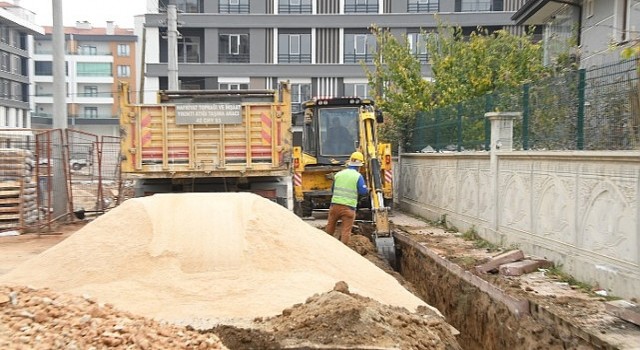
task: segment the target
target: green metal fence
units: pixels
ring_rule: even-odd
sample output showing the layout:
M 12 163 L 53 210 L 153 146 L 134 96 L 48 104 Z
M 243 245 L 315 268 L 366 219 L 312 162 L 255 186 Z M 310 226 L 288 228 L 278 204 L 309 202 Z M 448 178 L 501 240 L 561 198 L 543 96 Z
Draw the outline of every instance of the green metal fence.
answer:
M 522 112 L 522 117 L 514 123 L 514 149 L 535 150 L 621 150 L 640 149 L 640 93 L 639 89 L 640 61 L 636 58 L 605 65 L 573 71 L 522 86 L 516 89 L 500 91 L 457 104 L 419 113 L 412 137 L 404 148 L 411 152 L 488 150 L 490 137 L 489 123 L 484 117 L 484 113 L 492 111 Z

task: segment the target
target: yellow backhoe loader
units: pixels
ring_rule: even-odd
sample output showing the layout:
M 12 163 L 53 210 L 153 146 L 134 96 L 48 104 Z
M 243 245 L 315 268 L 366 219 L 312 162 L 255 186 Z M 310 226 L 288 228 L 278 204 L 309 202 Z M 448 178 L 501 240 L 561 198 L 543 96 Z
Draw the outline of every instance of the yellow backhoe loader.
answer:
M 333 175 L 343 169 L 352 152 L 359 151 L 364 155 L 364 165 L 361 169 L 370 195 L 361 198 L 358 205 L 358 221 L 373 223 L 372 239 L 377 249 L 393 266 L 395 262 L 395 245 L 389 217 L 393 196 L 393 182 L 391 145 L 387 143 L 379 143 L 377 133 L 377 127 L 383 120 L 381 111 L 376 110 L 372 100 L 353 97 L 348 98 L 330 98 L 316 99 L 302 103 L 302 112 L 297 114 L 294 123 L 301 127 L 301 137 L 296 138 L 300 141 L 293 146 L 294 186 L 294 211 L 298 216 L 307 217 L 312 215 L 313 210 L 328 209 L 330 204 Z

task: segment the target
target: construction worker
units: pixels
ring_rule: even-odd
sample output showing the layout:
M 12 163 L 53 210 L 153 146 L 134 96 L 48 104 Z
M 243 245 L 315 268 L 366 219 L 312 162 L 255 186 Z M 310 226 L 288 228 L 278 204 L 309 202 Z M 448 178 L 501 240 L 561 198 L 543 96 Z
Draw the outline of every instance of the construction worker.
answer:
M 363 164 L 364 158 L 361 152 L 356 151 L 352 153 L 347 164 L 347 168 L 335 174 L 332 189 L 332 196 L 327 225 L 325 231 L 333 236 L 338 220 L 342 220 L 340 240 L 344 243 L 348 245 L 351 233 L 351 229 L 355 220 L 358 195 L 366 195 L 368 191 L 363 177 L 358 170 Z

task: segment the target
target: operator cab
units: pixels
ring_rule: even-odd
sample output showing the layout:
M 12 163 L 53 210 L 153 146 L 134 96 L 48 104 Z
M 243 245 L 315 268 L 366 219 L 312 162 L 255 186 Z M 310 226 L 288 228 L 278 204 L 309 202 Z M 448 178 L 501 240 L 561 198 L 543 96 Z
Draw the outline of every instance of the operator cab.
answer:
M 325 99 L 315 99 L 303 103 L 304 123 L 302 140 L 304 152 L 316 158 L 319 164 L 331 164 L 344 163 L 359 146 L 360 110 L 363 106 L 372 106 L 373 102 L 367 99 L 353 98 L 329 98 Z

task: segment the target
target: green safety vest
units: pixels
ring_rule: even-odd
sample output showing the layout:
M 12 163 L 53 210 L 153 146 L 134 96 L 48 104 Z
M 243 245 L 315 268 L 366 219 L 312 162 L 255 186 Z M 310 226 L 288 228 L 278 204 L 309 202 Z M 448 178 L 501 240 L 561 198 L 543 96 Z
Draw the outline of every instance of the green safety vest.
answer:
M 331 202 L 332 203 L 344 205 L 352 207 L 357 207 L 358 195 L 357 183 L 361 175 L 358 171 L 351 169 L 346 169 L 337 173 L 334 178 L 334 187 Z

